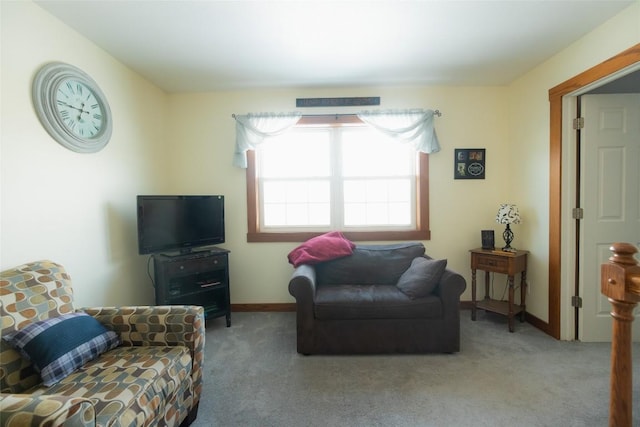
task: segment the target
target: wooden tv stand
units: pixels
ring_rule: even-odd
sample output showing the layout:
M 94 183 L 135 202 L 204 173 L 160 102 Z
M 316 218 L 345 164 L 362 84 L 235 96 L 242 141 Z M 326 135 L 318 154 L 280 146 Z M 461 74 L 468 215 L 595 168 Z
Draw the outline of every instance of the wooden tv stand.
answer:
M 231 326 L 231 318 L 228 258 L 229 251 L 221 248 L 214 248 L 181 255 L 170 256 L 162 254 L 153 254 L 154 266 L 156 305 L 198 305 L 204 307 L 205 319 L 225 316 L 227 327 Z

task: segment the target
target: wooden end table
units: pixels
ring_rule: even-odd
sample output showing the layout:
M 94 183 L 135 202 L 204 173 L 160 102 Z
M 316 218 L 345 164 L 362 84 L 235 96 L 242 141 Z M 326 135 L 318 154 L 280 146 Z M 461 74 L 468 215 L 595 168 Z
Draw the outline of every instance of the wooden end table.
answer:
M 476 310 L 481 309 L 507 316 L 508 318 L 509 331 L 514 333 L 514 317 L 520 313 L 520 321 L 524 323 L 526 308 L 526 275 L 528 251 L 520 250 L 513 252 L 505 252 L 498 250 L 478 249 L 471 250 L 472 290 L 472 320 L 476 321 Z M 491 298 L 489 288 L 490 272 L 508 275 L 509 301 L 496 300 Z M 485 295 L 483 300 L 477 301 L 476 296 L 476 270 L 485 270 Z M 514 305 L 514 276 L 521 272 L 520 293 L 520 305 Z

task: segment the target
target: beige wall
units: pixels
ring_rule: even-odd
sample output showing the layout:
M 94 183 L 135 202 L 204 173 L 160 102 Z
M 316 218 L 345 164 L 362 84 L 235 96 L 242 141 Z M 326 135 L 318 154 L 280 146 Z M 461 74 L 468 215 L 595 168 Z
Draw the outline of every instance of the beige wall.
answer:
M 507 132 L 506 87 L 372 87 L 356 89 L 347 88 L 314 90 L 309 89 L 263 90 L 170 95 L 169 114 L 173 122 L 170 139 L 181 148 L 172 154 L 172 175 L 177 178 L 170 189 L 174 192 L 221 193 L 226 195 L 227 223 L 227 243 L 223 246 L 230 249 L 231 298 L 233 303 L 276 303 L 293 301 L 286 288 L 293 269 L 287 262 L 287 254 L 297 243 L 247 243 L 246 188 L 245 171 L 231 165 L 235 139 L 235 123 L 231 113 L 243 114 L 249 112 L 294 110 L 296 97 L 381 96 L 381 108 L 398 108 L 421 107 L 439 109 L 443 115 L 434 121 L 443 151 L 430 156 L 430 211 L 432 239 L 424 243 L 430 256 L 448 259 L 450 267 L 462 273 L 470 280 L 468 249 L 480 246 L 480 229 L 502 229 L 494 222 L 498 204 L 507 200 Z M 487 148 L 487 172 L 485 180 L 453 180 L 453 152 L 454 148 Z M 319 112 L 336 113 L 336 109 L 304 109 L 304 113 Z M 470 288 L 463 298 L 470 299 Z M 339 112 L 355 111 L 340 108 Z
M 1 81 L 0 188 L 1 200 L 0 261 L 2 269 L 37 259 L 51 259 L 66 265 L 74 280 L 76 305 L 153 303 L 153 290 L 145 274 L 145 260 L 137 255 L 135 215 L 135 195 L 140 192 L 152 192 L 160 189 L 165 178 L 162 165 L 166 150 L 165 137 L 166 95 L 87 40 L 32 3 L 1 1 L 1 51 L 2 49 Z M 107 147 L 97 154 L 79 154 L 68 150 L 54 141 L 39 123 L 31 102 L 31 82 L 37 70 L 48 61 L 62 61 L 78 66 L 94 78 L 108 98 L 114 119 L 113 137 Z
M 519 228 L 522 239 L 522 245 L 531 251 L 528 275 L 530 282 L 530 293 L 527 304 L 527 310 L 542 320 L 548 321 L 548 311 L 549 179 L 549 113 L 548 90 L 640 42 L 640 1 L 636 1 L 632 6 L 517 80 L 509 88 L 508 114 L 510 151 L 510 174 L 512 178 L 508 192 L 521 207 L 524 219 Z M 570 311 L 570 302 L 565 300 L 562 308 L 564 315 Z M 574 285 L 563 280 L 563 289 Z M 570 215 L 570 211 L 565 210 L 563 215 Z M 569 232 L 565 229 L 563 235 Z
M 29 2 L 0 2 L 2 15 L 1 116 L 1 194 L 0 267 L 5 268 L 34 259 L 51 258 L 66 265 L 74 277 L 78 305 L 152 303 L 153 293 L 146 275 L 147 258 L 137 255 L 134 200 L 139 193 L 221 193 L 227 197 L 227 248 L 231 250 L 232 303 L 265 303 L 292 302 L 286 288 L 292 270 L 285 257 L 296 243 L 246 243 L 246 200 L 244 171 L 231 165 L 234 139 L 233 113 L 294 110 L 296 97 L 381 96 L 383 108 L 427 107 L 441 110 L 444 115 L 435 121 L 443 151 L 431 156 L 431 241 L 424 242 L 430 255 L 449 259 L 449 265 L 470 280 L 468 249 L 479 246 L 481 229 L 494 229 L 499 244 L 502 228 L 493 221 L 498 204 L 506 201 L 519 203 L 524 222 L 514 227 L 514 246 L 531 250 L 529 311 L 543 320 L 547 319 L 549 123 L 547 93 L 550 88 L 640 41 L 640 0 L 624 12 L 507 87 L 392 87 L 260 90 L 167 95 L 59 21 Z M 97 81 L 109 99 L 115 122 L 112 140 L 102 152 L 86 156 L 66 150 L 49 137 L 37 120 L 30 98 L 31 80 L 39 67 L 50 60 L 66 61 L 85 70 Z M 453 180 L 453 148 L 487 148 L 487 177 L 482 181 Z M 504 277 L 494 279 L 497 293 L 504 287 Z M 332 112 L 336 110 L 305 110 L 311 112 Z M 469 288 L 462 299 L 470 300 Z

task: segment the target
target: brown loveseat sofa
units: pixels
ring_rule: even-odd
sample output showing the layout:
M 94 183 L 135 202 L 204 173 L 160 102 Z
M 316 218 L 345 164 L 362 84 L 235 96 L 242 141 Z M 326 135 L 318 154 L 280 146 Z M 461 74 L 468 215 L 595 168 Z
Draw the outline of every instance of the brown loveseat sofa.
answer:
M 425 249 L 421 243 L 401 243 L 403 244 L 356 246 L 352 255 L 312 265 L 304 264 L 296 268 L 289 284 L 289 293 L 296 298 L 297 310 L 297 352 L 303 354 L 423 353 L 449 353 L 460 351 L 460 322 L 459 299 L 466 286 L 465 278 L 447 268 L 443 271 L 426 295 L 405 294 L 399 287 L 401 282 L 419 277 L 409 275 L 410 267 L 429 257 L 424 255 Z
M 50 261 L 38 261 L 4 271 L 0 275 L 0 307 L 2 339 L 0 343 L 0 426 L 169 426 L 188 425 L 196 418 L 202 387 L 202 371 L 204 344 L 204 315 L 202 307 L 186 306 L 99 308 L 74 309 L 70 277 L 62 266 Z M 97 335 L 88 344 L 77 339 L 95 329 Z

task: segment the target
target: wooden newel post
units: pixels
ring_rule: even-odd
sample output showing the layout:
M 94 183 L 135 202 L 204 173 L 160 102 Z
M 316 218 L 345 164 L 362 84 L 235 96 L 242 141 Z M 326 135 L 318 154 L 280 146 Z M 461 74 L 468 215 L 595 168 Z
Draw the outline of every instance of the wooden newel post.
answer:
M 609 427 L 632 427 L 632 360 L 631 353 L 632 323 L 634 319 L 633 311 L 640 299 L 640 267 L 633 255 L 638 251 L 636 247 L 628 243 L 614 243 L 610 249 L 614 254 L 609 258 L 610 262 L 601 266 L 601 291 L 608 299 L 612 305 L 613 328 L 612 341 L 610 388 Z

